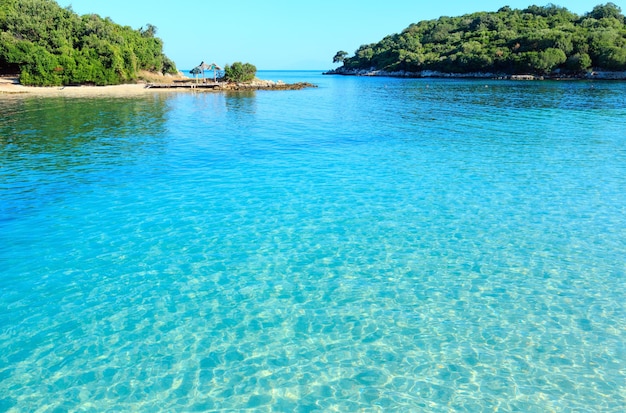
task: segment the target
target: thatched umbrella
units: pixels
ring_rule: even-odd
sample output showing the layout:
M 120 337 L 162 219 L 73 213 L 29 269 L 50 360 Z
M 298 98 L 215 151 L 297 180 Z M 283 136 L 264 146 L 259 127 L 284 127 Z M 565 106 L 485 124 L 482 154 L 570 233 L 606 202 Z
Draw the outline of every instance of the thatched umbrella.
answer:
M 194 67 L 190 72 L 192 74 L 193 74 L 196 80 L 196 84 L 197 82 L 197 75 L 204 72 L 203 71 L 200 67 L 201 66 L 196 66 L 198 67 Z
M 223 69 L 214 63 L 208 64 L 206 64 L 203 60 L 200 65 L 197 67 L 202 70 L 203 78 L 204 80 L 204 70 L 213 70 L 214 74 L 214 81 L 216 81 L 216 76 L 217 76 L 216 72 L 217 70 L 221 70 Z
M 220 70 L 218 71 L 224 70 L 213 62 L 210 66 L 210 69 L 212 69 L 214 74 L 214 80 L 216 83 L 217 79 L 217 71 Z

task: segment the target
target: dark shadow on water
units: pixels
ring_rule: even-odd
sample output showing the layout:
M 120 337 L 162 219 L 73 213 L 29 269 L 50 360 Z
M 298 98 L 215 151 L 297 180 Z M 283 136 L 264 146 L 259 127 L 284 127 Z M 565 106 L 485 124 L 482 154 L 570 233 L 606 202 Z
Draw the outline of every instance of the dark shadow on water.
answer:
M 26 213 L 31 209 L 55 200 L 60 200 L 69 192 L 94 183 L 109 182 L 112 186 L 122 174 L 137 176 L 156 173 L 153 169 L 158 158 L 166 149 L 165 135 L 168 106 L 163 95 L 147 98 L 101 98 L 79 99 L 51 98 L 42 99 L 34 98 L 0 100 L 0 166 L 0 180 L 3 189 L 0 193 L 0 221 Z
M 164 99 L 157 97 L 153 99 L 66 99 L 62 98 L 44 99 L 30 99 L 7 101 L 0 101 L 0 109 L 4 115 L 0 121 L 0 145 L 4 150 L 5 155 L 17 154 L 22 155 L 53 154 L 62 158 L 71 158 L 76 160 L 82 154 L 87 154 L 103 146 L 110 149 L 125 150 L 133 150 L 132 144 L 141 144 L 141 140 L 127 140 L 129 136 L 146 135 L 154 136 L 163 133 L 166 119 L 167 107 Z
M 234 92 L 229 92 L 225 94 L 225 103 L 227 111 L 237 114 L 245 115 L 254 114 L 256 111 L 256 91 L 236 91 Z

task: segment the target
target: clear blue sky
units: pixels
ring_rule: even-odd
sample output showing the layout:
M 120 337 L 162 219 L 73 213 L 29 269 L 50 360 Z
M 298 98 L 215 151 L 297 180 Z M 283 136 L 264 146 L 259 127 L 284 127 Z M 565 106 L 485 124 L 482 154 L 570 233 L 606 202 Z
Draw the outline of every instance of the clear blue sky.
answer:
M 77 14 L 95 13 L 136 29 L 149 23 L 157 27 L 157 36 L 164 40 L 164 53 L 173 60 L 179 69 L 189 70 L 204 60 L 222 65 L 239 61 L 253 63 L 259 70 L 330 69 L 336 67 L 331 61 L 337 50 L 346 50 L 351 56 L 360 45 L 379 41 L 386 35 L 400 32 L 412 23 L 444 16 L 455 16 L 478 11 L 496 11 L 503 6 L 522 9 L 534 4 L 543 5 L 550 3 L 530 0 L 485 0 L 478 2 L 463 0 L 448 0 L 421 2 L 414 0 L 391 0 L 387 2 L 368 0 L 317 0 L 302 2 L 295 0 L 232 0 L 198 1 L 114 0 L 57 0 L 62 7 L 71 6 Z M 578 14 L 589 12 L 598 4 L 606 4 L 608 0 L 569 0 L 560 2 L 556 0 L 551 2 Z M 625 11 L 624 0 L 611 1 Z

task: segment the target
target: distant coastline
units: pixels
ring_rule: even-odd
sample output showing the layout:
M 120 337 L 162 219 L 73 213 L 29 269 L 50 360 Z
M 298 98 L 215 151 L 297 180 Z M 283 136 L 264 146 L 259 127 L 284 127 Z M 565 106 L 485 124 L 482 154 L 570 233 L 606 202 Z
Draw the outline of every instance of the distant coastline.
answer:
M 436 71 L 426 70 L 414 72 L 401 70 L 397 71 L 392 71 L 378 70 L 373 68 L 369 69 L 347 69 L 343 66 L 323 73 L 325 75 L 361 76 L 380 77 L 411 78 L 451 78 L 474 79 L 522 80 L 626 80 L 626 71 L 607 71 L 599 70 L 577 75 L 553 73 L 548 75 L 518 74 L 492 73 L 486 72 L 460 73 L 451 73 Z

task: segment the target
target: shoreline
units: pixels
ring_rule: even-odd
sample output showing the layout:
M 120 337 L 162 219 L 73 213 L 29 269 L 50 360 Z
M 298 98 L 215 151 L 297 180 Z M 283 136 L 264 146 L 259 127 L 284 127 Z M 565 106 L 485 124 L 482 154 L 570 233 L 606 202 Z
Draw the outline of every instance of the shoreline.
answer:
M 16 77 L 0 77 L 0 98 L 26 96 L 47 97 L 129 97 L 142 96 L 157 93 L 203 92 L 218 92 L 260 90 L 296 90 L 318 86 L 308 83 L 300 83 L 288 84 L 280 82 L 257 80 L 248 84 L 223 84 L 211 89 L 186 87 L 164 87 L 162 83 L 144 83 L 98 86 L 54 86 L 42 87 L 21 85 Z M 152 85 L 162 85 L 156 88 Z
M 510 74 L 483 72 L 463 73 L 450 73 L 426 70 L 418 72 L 400 71 L 388 71 L 373 69 L 345 69 L 340 67 L 323 73 L 325 75 L 355 76 L 374 77 L 416 78 L 441 78 L 464 79 L 482 79 L 505 80 L 607 80 L 614 80 L 621 81 L 626 80 L 626 72 L 595 71 L 581 75 L 561 75 L 557 74 L 547 75 L 517 74 Z
M 21 85 L 17 79 L 13 77 L 0 78 L 0 99 L 7 97 L 32 96 L 42 97 L 46 96 L 57 97 L 81 97 L 104 96 L 117 96 L 121 97 L 128 96 L 139 96 L 149 93 L 150 89 L 146 88 L 146 84 L 128 84 L 104 86 L 54 86 L 42 87 Z

